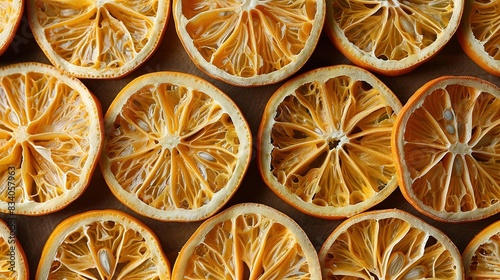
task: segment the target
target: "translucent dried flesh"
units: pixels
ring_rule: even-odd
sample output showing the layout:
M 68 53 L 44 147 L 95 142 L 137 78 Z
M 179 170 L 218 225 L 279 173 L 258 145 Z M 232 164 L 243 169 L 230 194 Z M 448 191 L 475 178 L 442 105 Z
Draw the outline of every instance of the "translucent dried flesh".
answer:
M 105 149 L 110 162 L 110 170 L 123 189 L 135 195 L 143 202 L 160 210 L 187 209 L 197 209 L 210 202 L 214 195 L 226 187 L 228 182 L 235 172 L 235 167 L 239 159 L 238 153 L 240 144 L 236 129 L 229 116 L 215 100 L 203 92 L 172 84 L 163 83 L 155 86 L 146 86 L 132 95 L 127 101 L 114 121 L 112 131 L 110 131 Z
M 448 25 L 452 16 L 454 3 L 447 0 L 430 1 L 426 0 L 398 1 L 377 1 L 371 0 L 355 1 L 342 0 L 333 2 L 333 17 L 336 23 L 343 32 L 348 41 L 364 52 L 382 60 L 401 60 L 409 56 L 417 54 L 434 43 Z
M 472 280 L 475 279 L 492 279 L 500 275 L 500 232 L 495 235 L 491 236 L 487 241 L 480 245 L 474 253 L 472 257 L 472 261 L 469 269 L 469 273 L 466 279 Z
M 3 14 L 0 18 L 0 38 L 1 38 L 3 34 L 1 33 L 8 31 L 12 22 L 18 20 L 14 18 L 15 14 L 16 14 L 13 2 L 16 2 L 13 0 L 3 0 L 1 1 L 0 2 L 0 10 L 1 8 Z
M 389 181 L 393 179 L 395 169 L 391 155 L 390 142 L 392 127 L 396 116 L 395 112 L 381 92 L 367 83 L 347 76 L 341 76 L 322 82 L 313 82 L 302 85 L 292 94 L 286 97 L 278 107 L 271 133 L 272 144 L 274 148 L 272 152 L 271 170 L 276 179 L 301 200 L 320 206 L 328 206 L 341 207 L 355 204 L 368 200 L 385 188 Z
M 185 27 L 195 46 L 205 60 L 211 63 L 229 74 L 241 77 L 249 77 L 274 72 L 293 62 L 306 45 L 315 23 L 316 7 L 316 0 L 286 1 L 243 1 L 230 0 L 226 1 L 183 1 L 182 12 L 187 19 L 187 23 Z
M 24 265 L 19 261 L 22 256 L 18 256 L 19 251 L 14 251 L 16 258 L 14 261 L 16 262 L 14 266 L 12 265 L 11 260 L 11 253 L 12 255 L 11 246 L 13 245 L 8 243 L 9 239 L 5 239 L 2 237 L 0 237 L 0 279 L 23 279 L 21 271 L 24 271 L 24 269 L 20 268 L 20 265 Z M 13 266 L 17 270 L 12 271 Z
M 132 0 L 128 1 L 97 1 L 93 0 L 77 1 L 37 1 L 32 5 L 36 5 L 36 17 L 52 50 L 63 59 L 74 65 L 98 69 L 119 68 L 135 59 L 140 52 L 150 50 L 144 48 L 148 41 L 156 38 L 163 26 L 156 26 L 155 19 L 158 15 L 158 1 L 153 0 L 145 1 Z
M 363 219 L 352 224 L 339 233 L 329 248 L 322 248 L 325 257 L 323 261 L 323 279 L 402 279 L 406 280 L 415 279 L 460 279 L 461 272 L 457 265 L 460 260 L 455 259 L 446 246 L 434 236 L 402 219 L 398 218 L 381 218 L 379 219 Z
M 309 264 L 302 247 L 292 231 L 288 229 L 278 221 L 259 214 L 251 214 L 247 213 L 236 216 L 214 225 L 205 235 L 201 242 L 197 244 L 187 261 L 182 264 L 185 268 L 182 279 L 312 279 Z
M 22 5 L 21 1 L 15 0 L 0 0 L 0 10 L 2 11 L 2 15 L 0 18 L 0 49 L 10 42 L 9 38 L 11 38 L 12 33 L 17 25 L 21 16 Z
M 463 252 L 462 256 L 464 261 L 466 280 L 498 279 L 500 272 L 500 221 L 496 221 L 491 224 L 479 232 L 469 243 Z
M 474 5 L 470 14 L 469 21 L 474 36 L 479 42 L 483 46 L 484 50 L 493 60 L 500 61 L 500 1 L 496 0 L 480 0 L 474 1 Z
M 165 275 L 160 275 L 162 263 L 160 263 L 159 257 L 152 252 L 158 250 L 147 247 L 152 243 L 147 243 L 141 233 L 135 229 L 112 220 L 101 220 L 82 225 L 69 232 L 61 244 L 53 244 L 57 251 L 51 263 L 48 279 L 164 279 Z
M 427 206 L 437 211 L 452 213 L 468 212 L 498 206 L 500 198 L 500 140 L 498 136 L 500 132 L 500 101 L 495 95 L 466 86 L 458 85 L 450 85 L 444 88 L 435 90 L 427 96 L 421 106 L 415 109 L 406 124 L 406 128 L 403 138 L 404 161 L 411 181 L 411 189 L 417 199 Z
M 65 195 L 73 189 L 82 187 L 89 175 L 89 163 L 95 155 L 89 156 L 100 144 L 100 134 L 96 129 L 95 118 L 96 108 L 89 105 L 88 100 L 89 96 L 83 97 L 81 93 L 71 87 L 63 81 L 53 76 L 34 72 L 28 72 L 24 74 L 3 75 L 0 80 L 0 192 L 0 200 L 7 202 L 14 198 L 19 210 L 21 204 L 29 202 L 43 203 Z M 8 186 L 15 187 L 15 196 L 7 191 Z

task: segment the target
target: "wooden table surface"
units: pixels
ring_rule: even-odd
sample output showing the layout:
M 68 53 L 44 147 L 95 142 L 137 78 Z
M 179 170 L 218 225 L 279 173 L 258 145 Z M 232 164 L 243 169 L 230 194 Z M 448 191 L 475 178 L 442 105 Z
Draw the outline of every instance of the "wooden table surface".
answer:
M 58 212 L 38 217 L 17 216 L 17 237 L 24 249 L 29 262 L 31 277 L 33 279 L 44 244 L 54 227 L 64 219 L 73 215 L 87 210 L 112 208 L 124 211 L 138 218 L 151 228 L 159 238 L 163 249 L 172 266 L 183 244 L 202 222 L 179 223 L 175 222 L 161 222 L 140 216 L 123 205 L 111 194 L 98 167 L 85 193 L 66 208 Z M 120 89 L 133 79 L 145 73 L 165 70 L 185 72 L 197 75 L 211 82 L 230 96 L 240 108 L 247 119 L 255 139 L 265 104 L 270 96 L 282 83 L 268 86 L 249 88 L 235 87 L 213 79 L 202 73 L 190 60 L 179 41 L 171 17 L 162 42 L 155 54 L 142 66 L 126 77 L 114 80 L 83 80 L 84 84 L 99 98 L 104 113 Z M 408 74 L 396 77 L 388 77 L 377 75 L 400 99 L 403 104 L 414 91 L 429 80 L 444 75 L 470 75 L 490 81 L 500 86 L 500 78 L 487 73 L 470 60 L 461 49 L 455 36 L 440 53 L 428 62 Z M 311 217 L 301 213 L 285 203 L 279 198 L 265 185 L 260 176 L 254 155 L 244 179 L 238 190 L 226 207 L 240 202 L 256 202 L 269 205 L 283 212 L 291 217 L 305 230 L 314 246 L 318 249 L 329 234 L 342 220 L 330 221 Z M 487 219 L 475 222 L 455 224 L 440 223 L 420 215 L 405 200 L 398 189 L 391 196 L 373 209 L 399 208 L 414 214 L 440 229 L 452 239 L 461 252 L 473 236 L 486 226 L 500 218 L 498 214 Z M 38 46 L 31 33 L 25 15 L 14 40 L 7 52 L 0 56 L 0 66 L 17 62 L 30 61 L 49 62 Z M 297 74 L 319 67 L 351 63 L 335 49 L 326 36 L 322 35 L 315 51 L 307 63 Z M 1 214 L 0 218 L 5 218 L 6 214 Z

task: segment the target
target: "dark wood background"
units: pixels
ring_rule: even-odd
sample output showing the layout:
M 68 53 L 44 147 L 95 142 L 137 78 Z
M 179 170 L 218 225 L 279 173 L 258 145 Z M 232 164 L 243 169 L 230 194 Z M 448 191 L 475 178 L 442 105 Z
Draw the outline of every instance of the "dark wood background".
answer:
M 38 217 L 17 216 L 17 237 L 23 247 L 29 262 L 31 278 L 33 279 L 44 244 L 54 227 L 64 219 L 73 215 L 87 210 L 112 208 L 124 211 L 138 218 L 153 230 L 159 238 L 163 249 L 172 266 L 178 253 L 184 243 L 202 222 L 179 223 L 175 222 L 161 222 L 140 216 L 123 205 L 112 195 L 105 182 L 99 169 L 97 167 L 93 177 L 85 193 L 66 208 L 58 212 Z M 241 109 L 248 121 L 255 141 L 264 107 L 269 97 L 283 82 L 274 85 L 250 88 L 235 87 L 213 79 L 204 74 L 194 65 L 185 52 L 177 36 L 172 18 L 170 18 L 167 29 L 160 46 L 152 57 L 138 69 L 124 78 L 112 80 L 83 80 L 84 84 L 99 98 L 104 114 L 115 96 L 129 81 L 143 74 L 163 70 L 186 72 L 197 75 L 211 82 L 229 95 Z M 429 80 L 444 75 L 470 75 L 490 81 L 500 87 L 500 78 L 489 74 L 480 68 L 465 55 L 454 36 L 439 54 L 423 65 L 408 74 L 396 77 L 388 77 L 377 75 L 400 99 L 403 104 L 414 91 Z M 269 205 L 283 212 L 291 217 L 305 230 L 314 246 L 318 249 L 330 233 L 342 220 L 331 221 L 306 216 L 285 203 L 279 198 L 265 185 L 260 176 L 254 155 L 244 180 L 236 193 L 225 207 L 243 202 L 256 202 Z M 453 240 L 461 252 L 474 235 L 486 226 L 499 219 L 499 215 L 475 222 L 452 224 L 436 222 L 416 212 L 405 200 L 398 189 L 390 197 L 378 205 L 374 209 L 396 208 L 405 210 L 418 216 L 443 231 Z M 7 52 L 0 56 L 0 65 L 29 61 L 50 63 L 38 46 L 32 35 L 25 15 L 22 20 L 15 38 Z M 336 50 L 325 35 L 323 34 L 314 53 L 307 63 L 296 75 L 319 67 L 351 63 Z M 0 218 L 7 218 L 6 214 L 0 214 Z

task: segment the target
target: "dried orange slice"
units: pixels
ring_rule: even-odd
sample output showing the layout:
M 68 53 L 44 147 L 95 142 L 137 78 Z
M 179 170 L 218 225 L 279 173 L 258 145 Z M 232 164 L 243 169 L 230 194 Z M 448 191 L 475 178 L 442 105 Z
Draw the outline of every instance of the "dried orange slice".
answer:
M 28 0 L 27 5 L 30 26 L 36 40 L 47 57 L 57 67 L 79 78 L 91 78 L 98 79 L 117 78 L 128 74 L 138 67 L 150 57 L 159 45 L 168 21 L 170 6 L 170 0 L 163 1 L 153 0 L 144 1 L 128 0 L 116 0 L 102 1 L 92 0 L 80 1 Z
M 325 241 L 319 252 L 319 257 L 324 279 L 454 279 L 459 280 L 464 278 L 464 271 L 460 253 L 452 241 L 442 232 L 418 218 L 401 210 L 391 209 L 365 212 L 350 218 L 338 226 Z
M 316 251 L 305 233 L 296 222 L 284 214 L 268 206 L 252 203 L 242 203 L 231 207 L 202 223 L 185 244 L 179 253 L 172 272 L 172 279 L 304 279 L 321 279 L 321 272 Z
M 325 16 L 325 0 L 267 1 L 246 0 L 242 1 L 222 0 L 199 1 L 174 0 L 172 9 L 177 33 L 186 51 L 196 65 L 203 71 L 213 77 L 234 85 L 243 86 L 255 86 L 275 83 L 290 76 L 301 68 L 309 58 L 314 50 L 322 30 Z
M 351 61 L 357 65 L 369 70 L 386 75 L 394 76 L 407 73 L 428 60 L 439 52 L 454 34 L 460 23 L 464 5 L 463 0 L 439 0 L 435 1 L 423 0 L 397 1 L 353 0 L 327 0 L 325 30 L 335 47 Z
M 9 213 L 13 203 L 16 214 L 39 215 L 56 211 L 66 206 L 82 194 L 90 181 L 99 156 L 103 138 L 102 114 L 99 102 L 80 81 L 48 65 L 37 63 L 18 63 L 0 69 L 0 211 Z
M 2 16 L 0 16 L 0 55 L 4 53 L 14 38 L 22 17 L 24 8 L 24 0 L 0 0 L 0 9 L 2 12 Z
M 323 218 L 343 218 L 362 212 L 383 200 L 397 188 L 397 181 L 390 143 L 393 124 L 402 105 L 395 95 L 377 78 L 365 70 L 354 66 L 342 65 L 313 70 L 286 82 L 269 100 L 264 112 L 259 130 L 259 169 L 264 180 L 273 191 L 286 201 L 304 213 Z
M 465 5 L 464 12 L 460 26 L 457 32 L 458 41 L 466 54 L 481 67 L 493 75 L 500 76 L 500 1 L 496 0 L 466 0 Z
M 0 279 L 23 280 L 29 280 L 29 269 L 27 260 L 25 254 L 21 245 L 16 238 L 17 230 L 15 220 L 0 220 Z
M 50 235 L 44 246 L 36 274 L 36 279 L 151 279 L 169 280 L 171 274 L 169 262 L 162 250 L 159 240 L 151 229 L 133 217 L 116 210 L 93 210 L 69 217 L 58 225 Z
M 500 221 L 496 221 L 479 232 L 469 243 L 462 254 L 465 271 L 466 279 L 470 280 L 483 279 L 498 279 L 500 275 Z
M 101 159 L 102 173 L 111 190 L 118 199 L 135 211 L 143 215 L 160 220 L 188 221 L 205 219 L 224 205 L 238 188 L 250 162 L 252 141 L 249 127 L 241 112 L 228 96 L 207 81 L 192 75 L 174 72 L 158 72 L 144 75 L 130 82 L 117 96 L 110 106 L 105 116 L 106 140 Z
M 394 155 L 398 172 L 400 188 L 405 198 L 419 211 L 437 220 L 448 222 L 456 222 L 478 220 L 500 212 L 500 89 L 492 84 L 474 77 L 457 77 L 447 76 L 431 80 L 416 91 L 404 106 L 396 121 L 392 143 Z

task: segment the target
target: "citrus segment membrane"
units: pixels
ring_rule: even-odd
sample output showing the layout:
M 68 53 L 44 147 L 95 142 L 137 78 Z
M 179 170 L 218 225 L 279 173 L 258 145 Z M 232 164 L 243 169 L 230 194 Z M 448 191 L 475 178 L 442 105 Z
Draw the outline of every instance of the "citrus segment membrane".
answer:
M 500 0 L 481 1 L 467 0 L 465 3 L 465 9 L 461 24 L 457 33 L 458 40 L 465 53 L 480 66 L 487 71 L 496 76 L 500 76 Z
M 445 0 L 432 1 L 424 0 L 400 1 L 353 1 L 343 0 L 337 1 L 327 0 L 326 25 L 327 33 L 335 46 L 354 63 L 372 71 L 388 75 L 400 75 L 408 72 L 427 60 L 439 51 L 450 39 L 459 25 L 463 9 L 463 1 Z
M 463 268 L 460 253 L 451 240 L 441 232 L 417 218 L 400 210 L 387 210 L 366 212 L 350 218 L 336 228 L 324 243 L 319 252 L 319 257 L 323 274 L 323 279 L 456 279 L 463 279 Z
M 101 146 L 103 136 L 102 117 L 99 104 L 84 85 L 77 80 L 64 74 L 50 66 L 36 63 L 14 64 L 0 69 L 0 135 L 2 135 L 0 142 L 0 208 L 2 212 L 10 213 L 9 206 L 15 209 L 16 214 L 34 215 L 45 214 L 58 210 L 77 198 L 85 189 L 91 178 Z
M 7 224 L 6 220 L 0 220 L 0 279 L 24 280 L 28 280 L 29 272 L 28 263 L 22 247 L 18 240 L 16 238 L 15 225 L 9 225 L 11 221 Z
M 208 74 L 217 77 L 229 83 L 244 86 L 261 85 L 273 83 L 288 77 L 300 68 L 311 55 L 319 38 L 324 23 L 324 0 L 276 1 L 188 1 L 176 0 L 173 9 L 177 32 L 184 46 L 194 62 Z
M 162 220 L 189 220 L 206 218 L 225 203 L 238 186 L 248 165 L 251 152 L 251 135 L 247 124 L 236 105 L 218 89 L 197 77 L 178 73 L 163 72 L 144 76 L 134 81 L 119 94 L 106 115 L 107 140 L 103 158 L 103 168 L 105 177 L 113 192 L 130 207 L 142 214 Z
M 14 37 L 15 37 L 16 31 L 19 25 L 23 14 L 24 6 L 24 1 L 20 0 L 0 0 L 0 10 L 2 11 L 2 15 L 0 18 L 0 55 L 4 53 L 9 46 Z
M 493 84 L 470 77 L 442 77 L 429 82 L 416 92 L 408 102 L 398 121 L 394 141 L 395 149 L 394 154 L 397 159 L 402 192 L 414 207 L 436 219 L 451 222 L 482 219 L 500 211 L 500 167 L 499 163 L 500 153 L 499 139 L 500 131 L 500 89 Z
M 154 233 L 143 224 L 131 217 L 115 210 L 96 210 L 75 215 L 62 222 L 49 237 L 43 250 L 41 260 L 39 264 L 36 279 L 165 279 L 170 279 L 170 266 Z
M 500 246 L 500 221 L 496 221 L 482 230 L 471 240 L 462 254 L 465 270 L 466 279 L 472 280 L 477 279 L 496 279 L 500 273 L 500 253 L 498 249 Z
M 159 1 L 155 0 L 141 1 L 130 0 L 124 1 L 101 1 L 89 0 L 76 2 L 72 1 L 47 1 L 29 0 L 30 22 L 35 38 L 49 59 L 57 66 L 78 77 L 85 78 L 116 78 L 129 73 L 145 61 L 155 50 L 166 26 L 170 7 L 170 1 Z
M 181 250 L 178 256 L 172 272 L 173 279 L 321 279 L 321 274 L 316 252 L 305 233 L 293 220 L 274 209 L 264 205 L 248 203 L 236 205 L 205 221 L 190 238 Z
M 387 197 L 398 186 L 391 152 L 390 141 L 393 124 L 401 105 L 396 96 L 376 78 L 363 69 L 350 66 L 339 66 L 311 71 L 283 85 L 270 100 L 265 111 L 259 133 L 262 148 L 259 161 L 261 173 L 269 186 L 285 200 L 306 213 L 326 218 L 337 218 L 346 217 L 364 211 Z

